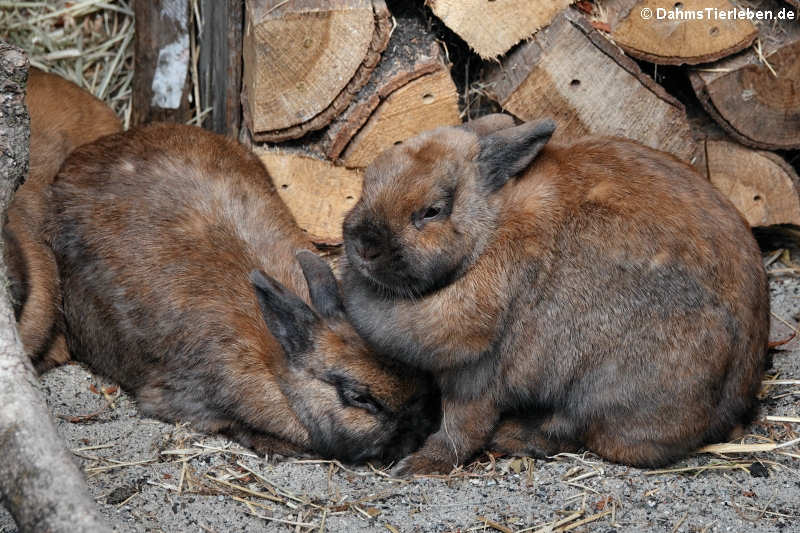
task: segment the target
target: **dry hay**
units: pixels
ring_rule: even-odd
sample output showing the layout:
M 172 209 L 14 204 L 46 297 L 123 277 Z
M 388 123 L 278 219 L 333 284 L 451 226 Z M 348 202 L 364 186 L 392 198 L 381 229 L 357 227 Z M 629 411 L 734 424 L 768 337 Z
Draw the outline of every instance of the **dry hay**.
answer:
M 134 14 L 131 0 L 87 0 L 77 1 L 51 0 L 38 2 L 16 1 L 0 1 L 0 39 L 23 49 L 29 56 L 32 65 L 46 71 L 55 73 L 86 89 L 109 105 L 121 119 L 126 130 L 130 125 L 131 115 L 132 84 L 134 75 Z M 190 123 L 199 124 L 210 110 L 198 111 L 194 103 L 199 96 L 198 91 L 197 59 L 199 55 L 199 39 L 195 28 L 202 27 L 201 15 L 196 0 L 190 0 L 193 24 L 191 46 L 191 90 L 190 95 L 193 117 Z
M 109 104 L 128 128 L 131 111 L 131 87 L 133 76 L 133 56 L 134 14 L 129 0 L 90 0 L 76 1 L 52 0 L 46 2 L 0 1 L 0 39 L 20 47 L 28 53 L 32 65 L 46 71 L 53 72 L 81 86 Z

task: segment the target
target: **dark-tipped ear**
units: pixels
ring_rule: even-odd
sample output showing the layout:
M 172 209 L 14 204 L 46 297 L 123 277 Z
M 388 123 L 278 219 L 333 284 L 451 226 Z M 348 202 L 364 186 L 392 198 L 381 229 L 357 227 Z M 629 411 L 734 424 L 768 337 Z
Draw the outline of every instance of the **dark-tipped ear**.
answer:
M 250 280 L 255 290 L 263 318 L 269 330 L 278 341 L 284 350 L 288 358 L 310 351 L 313 344 L 313 330 L 319 320 L 312 309 L 298 297 L 277 281 L 259 270 L 255 270 L 250 273 Z
M 312 304 L 321 316 L 327 318 L 340 317 L 344 315 L 344 308 L 337 281 L 331 269 L 324 260 L 309 250 L 302 250 L 295 254 L 306 279 Z
M 502 113 L 493 113 L 470 121 L 459 126 L 461 128 L 465 130 L 470 131 L 481 137 L 497 131 L 513 127 L 515 124 L 514 118 L 510 115 Z
M 527 123 L 511 128 L 504 129 L 483 137 L 479 137 L 479 153 L 477 159 L 481 175 L 492 192 L 499 189 L 512 177 L 527 168 L 551 137 L 556 128 L 555 122 L 549 118 L 541 121 Z

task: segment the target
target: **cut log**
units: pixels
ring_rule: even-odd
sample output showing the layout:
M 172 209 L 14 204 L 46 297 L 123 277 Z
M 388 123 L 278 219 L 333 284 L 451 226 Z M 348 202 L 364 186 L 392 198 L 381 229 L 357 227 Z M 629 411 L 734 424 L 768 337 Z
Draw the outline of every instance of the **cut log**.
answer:
M 190 40 L 189 35 L 189 0 L 154 0 L 150 2 L 134 2 L 135 20 L 135 71 L 132 94 L 132 121 L 133 125 L 156 121 L 186 122 L 190 118 L 189 87 Z
M 244 119 L 255 140 L 277 142 L 301 137 L 306 133 L 323 127 L 344 110 L 357 91 L 366 83 L 388 41 L 391 30 L 390 15 L 383 0 L 246 0 L 246 18 L 243 48 L 244 70 Z
M 779 224 L 789 224 L 800 225 L 800 197 L 798 193 L 799 179 L 793 168 L 779 156 L 773 153 L 755 150 L 731 142 L 715 140 L 706 140 L 705 145 L 708 178 L 737 208 L 743 215 L 751 226 L 763 226 Z
M 78 531 L 90 533 L 112 531 L 111 526 L 102 519 L 88 490 L 81 473 L 59 435 L 48 412 L 29 359 L 23 352 L 10 299 L 8 278 L 0 249 L 0 407 L 0 504 L 9 510 L 20 533 L 35 532 L 64 533 Z M 29 122 L 24 100 L 28 62 L 22 51 L 0 42 L 0 221 L 5 220 L 7 208 L 17 187 L 21 184 L 28 169 L 28 150 Z
M 234 139 L 238 138 L 241 121 L 242 38 L 244 15 L 242 0 L 200 0 L 203 20 L 202 40 L 200 44 L 199 73 L 202 90 L 201 100 L 203 108 L 211 106 L 211 113 L 208 129 L 228 136 Z
M 347 167 L 364 167 L 382 150 L 426 130 L 441 126 L 459 124 L 458 95 L 439 45 L 417 18 L 399 18 L 384 56 L 367 85 L 361 90 L 345 112 L 338 117 L 324 133 L 322 140 L 311 148 L 334 160 L 340 159 Z
M 694 90 L 705 109 L 735 140 L 753 147 L 767 149 L 800 149 L 800 22 L 776 20 L 760 24 L 759 47 L 754 47 L 743 53 L 718 61 L 704 68 L 690 71 L 690 79 Z M 787 11 L 786 6 L 776 6 L 772 10 L 776 14 L 781 10 Z
M 613 0 L 609 3 L 604 3 L 612 40 L 632 57 L 659 64 L 673 65 L 706 63 L 717 60 L 742 50 L 751 44 L 757 36 L 757 29 L 749 20 L 736 18 L 720 19 L 708 15 L 708 9 L 728 12 L 735 7 L 727 0 Z M 649 9 L 650 17 L 645 19 L 641 14 Z
M 683 105 L 642 72 L 635 63 L 595 30 L 579 13 L 569 9 L 561 13 L 549 27 L 537 33 L 532 40 L 516 48 L 496 67 L 487 73 L 488 93 L 507 111 L 526 121 L 552 116 L 558 124 L 553 140 L 564 142 L 588 134 L 616 135 L 631 138 L 651 147 L 669 152 L 684 160 L 692 161 L 696 148 Z
M 513 45 L 528 38 L 541 28 L 549 24 L 556 15 L 570 4 L 572 0 L 537 0 L 534 7 L 529 0 L 503 0 L 499 1 L 473 0 L 428 0 L 427 3 L 435 14 L 448 27 L 461 37 L 477 53 L 485 59 L 495 58 L 507 52 Z
M 355 204 L 361 193 L 362 177 L 359 171 L 333 165 L 331 162 L 297 152 L 259 148 L 255 151 L 265 165 L 271 176 L 279 194 L 291 211 L 300 227 L 307 232 L 314 243 L 331 244 L 338 244 L 342 242 L 342 225 L 345 215 Z

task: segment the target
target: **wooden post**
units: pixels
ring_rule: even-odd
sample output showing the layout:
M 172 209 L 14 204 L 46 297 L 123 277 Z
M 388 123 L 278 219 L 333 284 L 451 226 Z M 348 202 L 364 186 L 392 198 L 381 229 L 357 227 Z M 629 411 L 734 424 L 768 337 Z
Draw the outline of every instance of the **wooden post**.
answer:
M 244 0 L 201 0 L 201 9 L 203 24 L 200 41 L 199 73 L 201 86 L 201 96 L 202 108 L 212 107 L 210 119 L 206 124 L 208 129 L 235 139 L 238 138 L 241 121 L 242 43 L 244 16 Z
M 188 0 L 136 0 L 134 4 L 135 18 L 135 72 L 133 85 L 132 124 L 138 124 L 155 121 L 186 122 L 190 117 L 189 91 L 190 41 L 190 16 Z

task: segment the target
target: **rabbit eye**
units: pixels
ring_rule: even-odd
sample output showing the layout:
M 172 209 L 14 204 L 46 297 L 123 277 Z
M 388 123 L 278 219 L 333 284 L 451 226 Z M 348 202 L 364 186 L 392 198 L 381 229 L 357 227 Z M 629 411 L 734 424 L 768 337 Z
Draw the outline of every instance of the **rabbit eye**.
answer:
M 430 222 L 443 219 L 450 215 L 452 208 L 452 195 L 448 194 L 445 198 L 441 199 L 434 204 L 426 208 L 419 209 L 412 214 L 411 219 L 412 224 L 419 230 L 421 230 Z
M 351 378 L 340 376 L 335 376 L 330 381 L 336 387 L 339 398 L 343 405 L 362 409 L 372 414 L 375 414 L 384 410 L 383 405 L 370 394 L 361 387 L 356 385 Z
M 425 212 L 423 216 L 423 219 L 430 219 L 434 218 L 440 214 L 441 210 L 440 208 L 434 207 L 429 207 Z
M 381 410 L 380 404 L 370 395 L 366 393 L 362 393 L 351 389 L 342 390 L 341 396 L 346 405 L 363 409 L 370 413 L 375 414 Z

